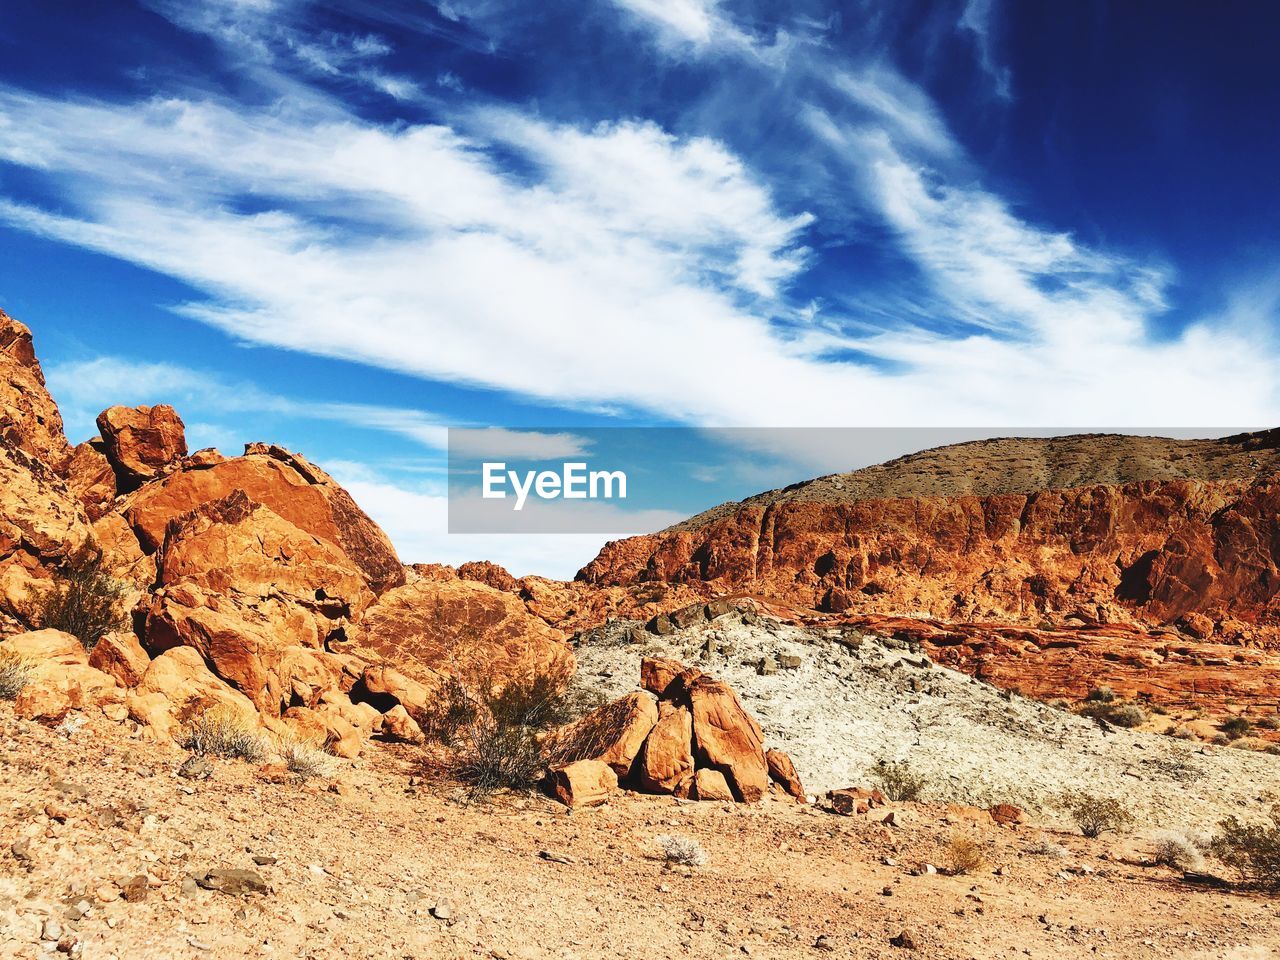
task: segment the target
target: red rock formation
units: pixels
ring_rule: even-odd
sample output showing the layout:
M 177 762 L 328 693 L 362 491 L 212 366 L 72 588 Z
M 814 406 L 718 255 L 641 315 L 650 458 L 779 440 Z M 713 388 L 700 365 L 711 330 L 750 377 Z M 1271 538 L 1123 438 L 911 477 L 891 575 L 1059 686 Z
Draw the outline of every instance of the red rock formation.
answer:
M 1189 613 L 1203 613 L 1219 623 L 1232 617 L 1269 636 L 1280 623 L 1280 482 L 1275 477 L 1222 481 L 1171 480 L 1016 494 L 845 502 L 783 501 L 764 507 L 748 506 L 698 527 L 611 543 L 579 576 L 586 583 L 619 586 L 660 579 L 697 587 L 707 593 L 748 592 L 800 607 L 865 614 L 922 614 L 948 621 L 1170 623 Z
M 769 785 L 771 763 L 787 792 L 804 799 L 798 776 L 786 755 L 772 750 L 772 761 L 766 759 L 761 730 L 727 684 L 670 660 L 646 660 L 643 672 L 647 685 L 658 678 L 663 692 L 659 702 L 649 690 L 633 693 L 603 706 L 549 736 L 544 743 L 547 755 L 557 761 L 589 759 L 608 765 L 622 784 L 645 790 L 696 799 L 754 802 L 762 799 Z
M 0 310 L 0 442 L 6 447 L 19 450 L 57 471 L 61 469 L 72 452 L 64 434 L 62 420 L 56 405 L 46 389 L 43 373 L 35 354 L 31 332 L 27 327 Z
M 113 406 L 101 412 L 96 420 L 101 436 L 102 451 L 115 471 L 121 491 L 132 490 L 144 482 L 155 479 L 165 473 L 187 454 L 184 424 L 172 406 L 161 404 L 153 407 L 143 406 L 135 407 Z
M 459 579 L 444 567 L 418 569 L 409 583 L 385 593 L 365 612 L 351 634 L 350 651 L 367 659 L 387 661 L 414 680 L 434 690 L 444 675 L 455 676 L 471 689 L 500 688 L 512 682 L 527 683 L 541 677 L 560 683 L 567 682 L 574 670 L 574 657 L 562 634 L 528 612 L 516 596 L 473 581 Z

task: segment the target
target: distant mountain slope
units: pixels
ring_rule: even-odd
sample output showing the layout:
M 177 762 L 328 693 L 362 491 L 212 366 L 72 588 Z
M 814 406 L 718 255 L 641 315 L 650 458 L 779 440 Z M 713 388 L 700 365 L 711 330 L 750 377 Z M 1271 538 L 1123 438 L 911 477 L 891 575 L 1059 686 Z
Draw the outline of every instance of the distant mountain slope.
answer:
M 981 441 L 939 448 L 847 474 L 833 475 L 716 508 L 660 533 L 611 543 L 578 576 L 587 583 L 624 585 L 652 581 L 696 585 L 707 593 L 744 592 L 824 611 L 924 616 L 964 622 L 1190 624 L 1188 629 L 1226 639 L 1276 635 L 1280 612 L 1280 430 L 1213 440 L 1187 440 L 1111 435 Z
M 738 503 L 724 503 L 673 526 L 669 530 L 690 530 L 749 506 L 766 506 L 785 501 L 849 502 L 858 500 L 1023 493 L 1097 485 L 1118 485 L 1136 481 L 1186 479 L 1209 480 L 1241 479 L 1280 469 L 1280 428 L 1216 439 L 1184 439 L 1116 434 L 1085 434 L 1046 438 L 1002 438 L 967 442 L 928 449 L 859 470 L 825 476 L 756 495 Z

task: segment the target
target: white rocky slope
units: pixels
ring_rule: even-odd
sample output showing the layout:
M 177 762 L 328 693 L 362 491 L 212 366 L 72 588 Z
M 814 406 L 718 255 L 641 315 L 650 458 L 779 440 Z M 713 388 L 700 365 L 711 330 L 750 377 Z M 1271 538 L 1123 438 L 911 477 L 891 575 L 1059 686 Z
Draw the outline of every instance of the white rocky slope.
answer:
M 811 794 L 849 785 L 871 785 L 870 769 L 878 759 L 903 761 L 927 779 L 926 799 L 980 805 L 1008 801 L 1053 819 L 1056 799 L 1065 791 L 1077 790 L 1120 797 L 1146 826 L 1209 829 L 1227 814 L 1256 812 L 1274 801 L 1269 791 L 1280 790 L 1280 757 L 1174 739 L 1162 734 L 1101 727 L 1091 720 L 1005 692 L 960 673 L 932 665 L 925 656 L 892 639 L 796 627 L 750 614 L 733 613 L 661 636 L 639 631 L 632 622 L 617 622 L 578 640 L 578 685 L 613 698 L 637 688 L 640 660 L 646 656 L 671 657 L 728 681 L 763 726 L 767 744 L 788 751 Z

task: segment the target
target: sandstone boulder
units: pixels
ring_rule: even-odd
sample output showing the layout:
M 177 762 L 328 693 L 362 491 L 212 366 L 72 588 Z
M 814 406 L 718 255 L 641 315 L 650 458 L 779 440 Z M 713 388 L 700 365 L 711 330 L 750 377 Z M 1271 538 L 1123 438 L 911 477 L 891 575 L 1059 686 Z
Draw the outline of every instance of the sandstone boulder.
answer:
M 125 700 L 124 692 L 112 677 L 90 666 L 88 654 L 76 637 L 56 630 L 41 630 L 21 634 L 0 642 L 0 650 L 22 657 L 32 666 L 28 680 L 14 701 L 15 715 L 28 719 L 59 720 L 71 710 L 109 709 Z
M 220 500 L 239 490 L 252 501 L 263 505 L 284 520 L 342 553 L 362 574 L 371 590 L 379 592 L 404 583 L 404 572 L 388 538 L 335 481 L 304 458 L 275 446 L 249 445 L 245 456 L 205 465 L 190 464 L 130 494 L 123 503 L 123 514 L 135 532 L 144 551 L 151 554 L 163 544 L 167 523 L 208 502 Z
M 769 780 L 763 745 L 763 734 L 755 720 L 742 706 L 733 690 L 726 684 L 695 671 L 688 671 L 673 685 L 678 689 L 677 702 L 687 702 L 692 714 L 695 755 L 698 765 L 720 770 L 738 798 L 746 802 L 754 802 L 760 799 L 768 788 Z
M 645 741 L 638 769 L 638 779 L 641 787 L 651 791 L 669 793 L 695 769 L 692 748 L 692 715 L 687 708 L 663 702 L 660 707 L 660 717 Z
M 668 659 L 649 657 L 644 657 L 641 662 L 641 684 L 642 688 L 651 692 L 660 698 L 664 697 L 674 682 L 687 668 L 677 661 Z
M 552 789 L 557 798 L 570 807 L 590 807 L 604 804 L 617 792 L 619 778 L 609 764 L 595 759 L 584 759 L 555 768 L 551 773 Z
M 128 696 L 128 710 L 134 720 L 147 726 L 152 736 L 160 741 L 180 739 L 183 726 L 200 714 L 215 710 L 231 711 L 244 718 L 247 724 L 258 726 L 258 713 L 250 700 L 209 671 L 201 654 L 192 647 L 175 647 L 156 657 L 151 663 L 138 686 Z
M 653 698 L 645 692 L 635 692 L 594 710 L 577 721 L 557 731 L 549 740 L 549 750 L 553 756 L 587 757 L 608 764 L 618 777 L 628 777 L 648 737 L 658 721 L 658 708 Z
M 67 486 L 47 465 L 21 450 L 0 445 L 0 611 L 17 623 L 30 624 L 40 595 L 52 585 L 53 571 L 68 558 L 79 554 L 87 544 L 89 532 L 86 516 Z
M 808 801 L 802 783 L 788 754 L 780 750 L 774 749 L 765 750 L 765 757 L 769 775 L 772 780 L 782 788 L 785 793 L 802 803 Z
M 341 666 L 323 653 L 326 642 L 344 637 L 351 617 L 359 614 L 373 598 L 360 571 L 336 547 L 302 531 L 238 491 L 221 500 L 207 503 L 169 525 L 164 546 L 158 555 L 159 583 L 147 614 L 146 642 L 156 652 L 180 645 L 197 649 L 219 675 L 243 692 L 265 713 L 276 717 L 288 705 L 304 705 L 316 692 L 340 686 Z
M 381 733 L 388 739 L 409 743 L 421 743 L 425 739 L 420 727 L 409 714 L 403 705 L 398 704 L 382 715 Z
M 161 404 L 153 407 L 143 406 L 135 407 L 113 406 L 98 414 L 97 423 L 101 436 L 102 450 L 115 472 L 120 490 L 128 491 L 165 473 L 187 454 L 184 424 L 172 406 Z
M 150 665 L 150 659 L 135 635 L 129 631 L 112 631 L 103 635 L 95 645 L 89 656 L 89 664 L 111 676 L 122 686 L 128 688 L 138 686 Z
M 694 798 L 701 801 L 714 801 L 733 802 L 736 798 L 724 774 L 718 770 L 710 768 L 702 768 L 697 770 L 694 779 Z
M 514 682 L 525 684 L 541 679 L 553 684 L 566 683 L 574 671 L 574 658 L 561 633 L 529 613 L 517 597 L 483 584 L 452 577 L 448 579 L 415 578 L 412 582 L 383 594 L 365 613 L 352 633 L 351 651 L 372 660 L 394 663 L 400 672 L 433 689 L 443 675 L 454 676 L 470 690 L 499 689 Z
M 90 521 L 96 521 L 109 511 L 119 491 L 115 471 L 106 456 L 101 438 L 95 438 L 75 446 L 66 466 L 66 481 L 72 492 L 81 503 Z

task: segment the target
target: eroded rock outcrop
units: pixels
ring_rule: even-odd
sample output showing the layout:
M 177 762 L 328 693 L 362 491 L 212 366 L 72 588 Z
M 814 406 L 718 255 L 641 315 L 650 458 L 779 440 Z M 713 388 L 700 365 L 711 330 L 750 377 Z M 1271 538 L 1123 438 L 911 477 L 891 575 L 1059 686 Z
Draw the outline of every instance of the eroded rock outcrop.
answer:
M 384 532 L 357 506 L 348 493 L 329 476 L 302 457 L 274 446 L 255 444 L 247 447 L 245 456 L 209 463 L 205 460 L 187 465 L 127 496 L 122 511 L 146 554 L 156 551 L 163 542 L 167 523 L 205 503 L 220 500 L 238 490 L 296 527 L 328 543 L 347 556 L 363 574 L 370 589 L 378 593 L 404 583 L 404 572 L 394 549 Z
M 56 471 L 60 471 L 71 453 L 58 408 L 46 389 L 44 375 L 35 353 L 31 331 L 24 325 L 0 310 L 0 441 L 6 448 L 19 450 Z
M 426 575 L 417 571 L 409 583 L 384 594 L 366 610 L 352 633 L 351 653 L 394 664 L 399 671 L 428 688 L 437 687 L 444 676 L 454 676 L 470 689 L 499 689 L 511 682 L 527 683 L 542 677 L 553 683 L 567 682 L 574 670 L 574 658 L 562 634 L 528 612 L 516 596 L 478 582 L 460 579 L 445 568 L 425 568 Z
M 780 751 L 765 752 L 760 728 L 727 684 L 670 660 L 644 659 L 641 672 L 646 688 L 602 706 L 548 736 L 545 746 L 553 762 L 553 782 L 558 793 L 565 761 L 602 764 L 610 769 L 622 786 L 692 799 L 757 802 L 768 792 L 772 772 L 780 793 L 804 801 L 804 793 L 789 757 Z M 658 685 L 661 699 L 651 690 Z
M 114 406 L 102 411 L 97 418 L 102 452 L 112 467 L 118 480 L 118 491 L 123 492 L 135 489 L 143 483 L 157 478 L 175 466 L 187 453 L 184 424 L 174 408 L 165 403 L 154 406 L 123 407 Z

